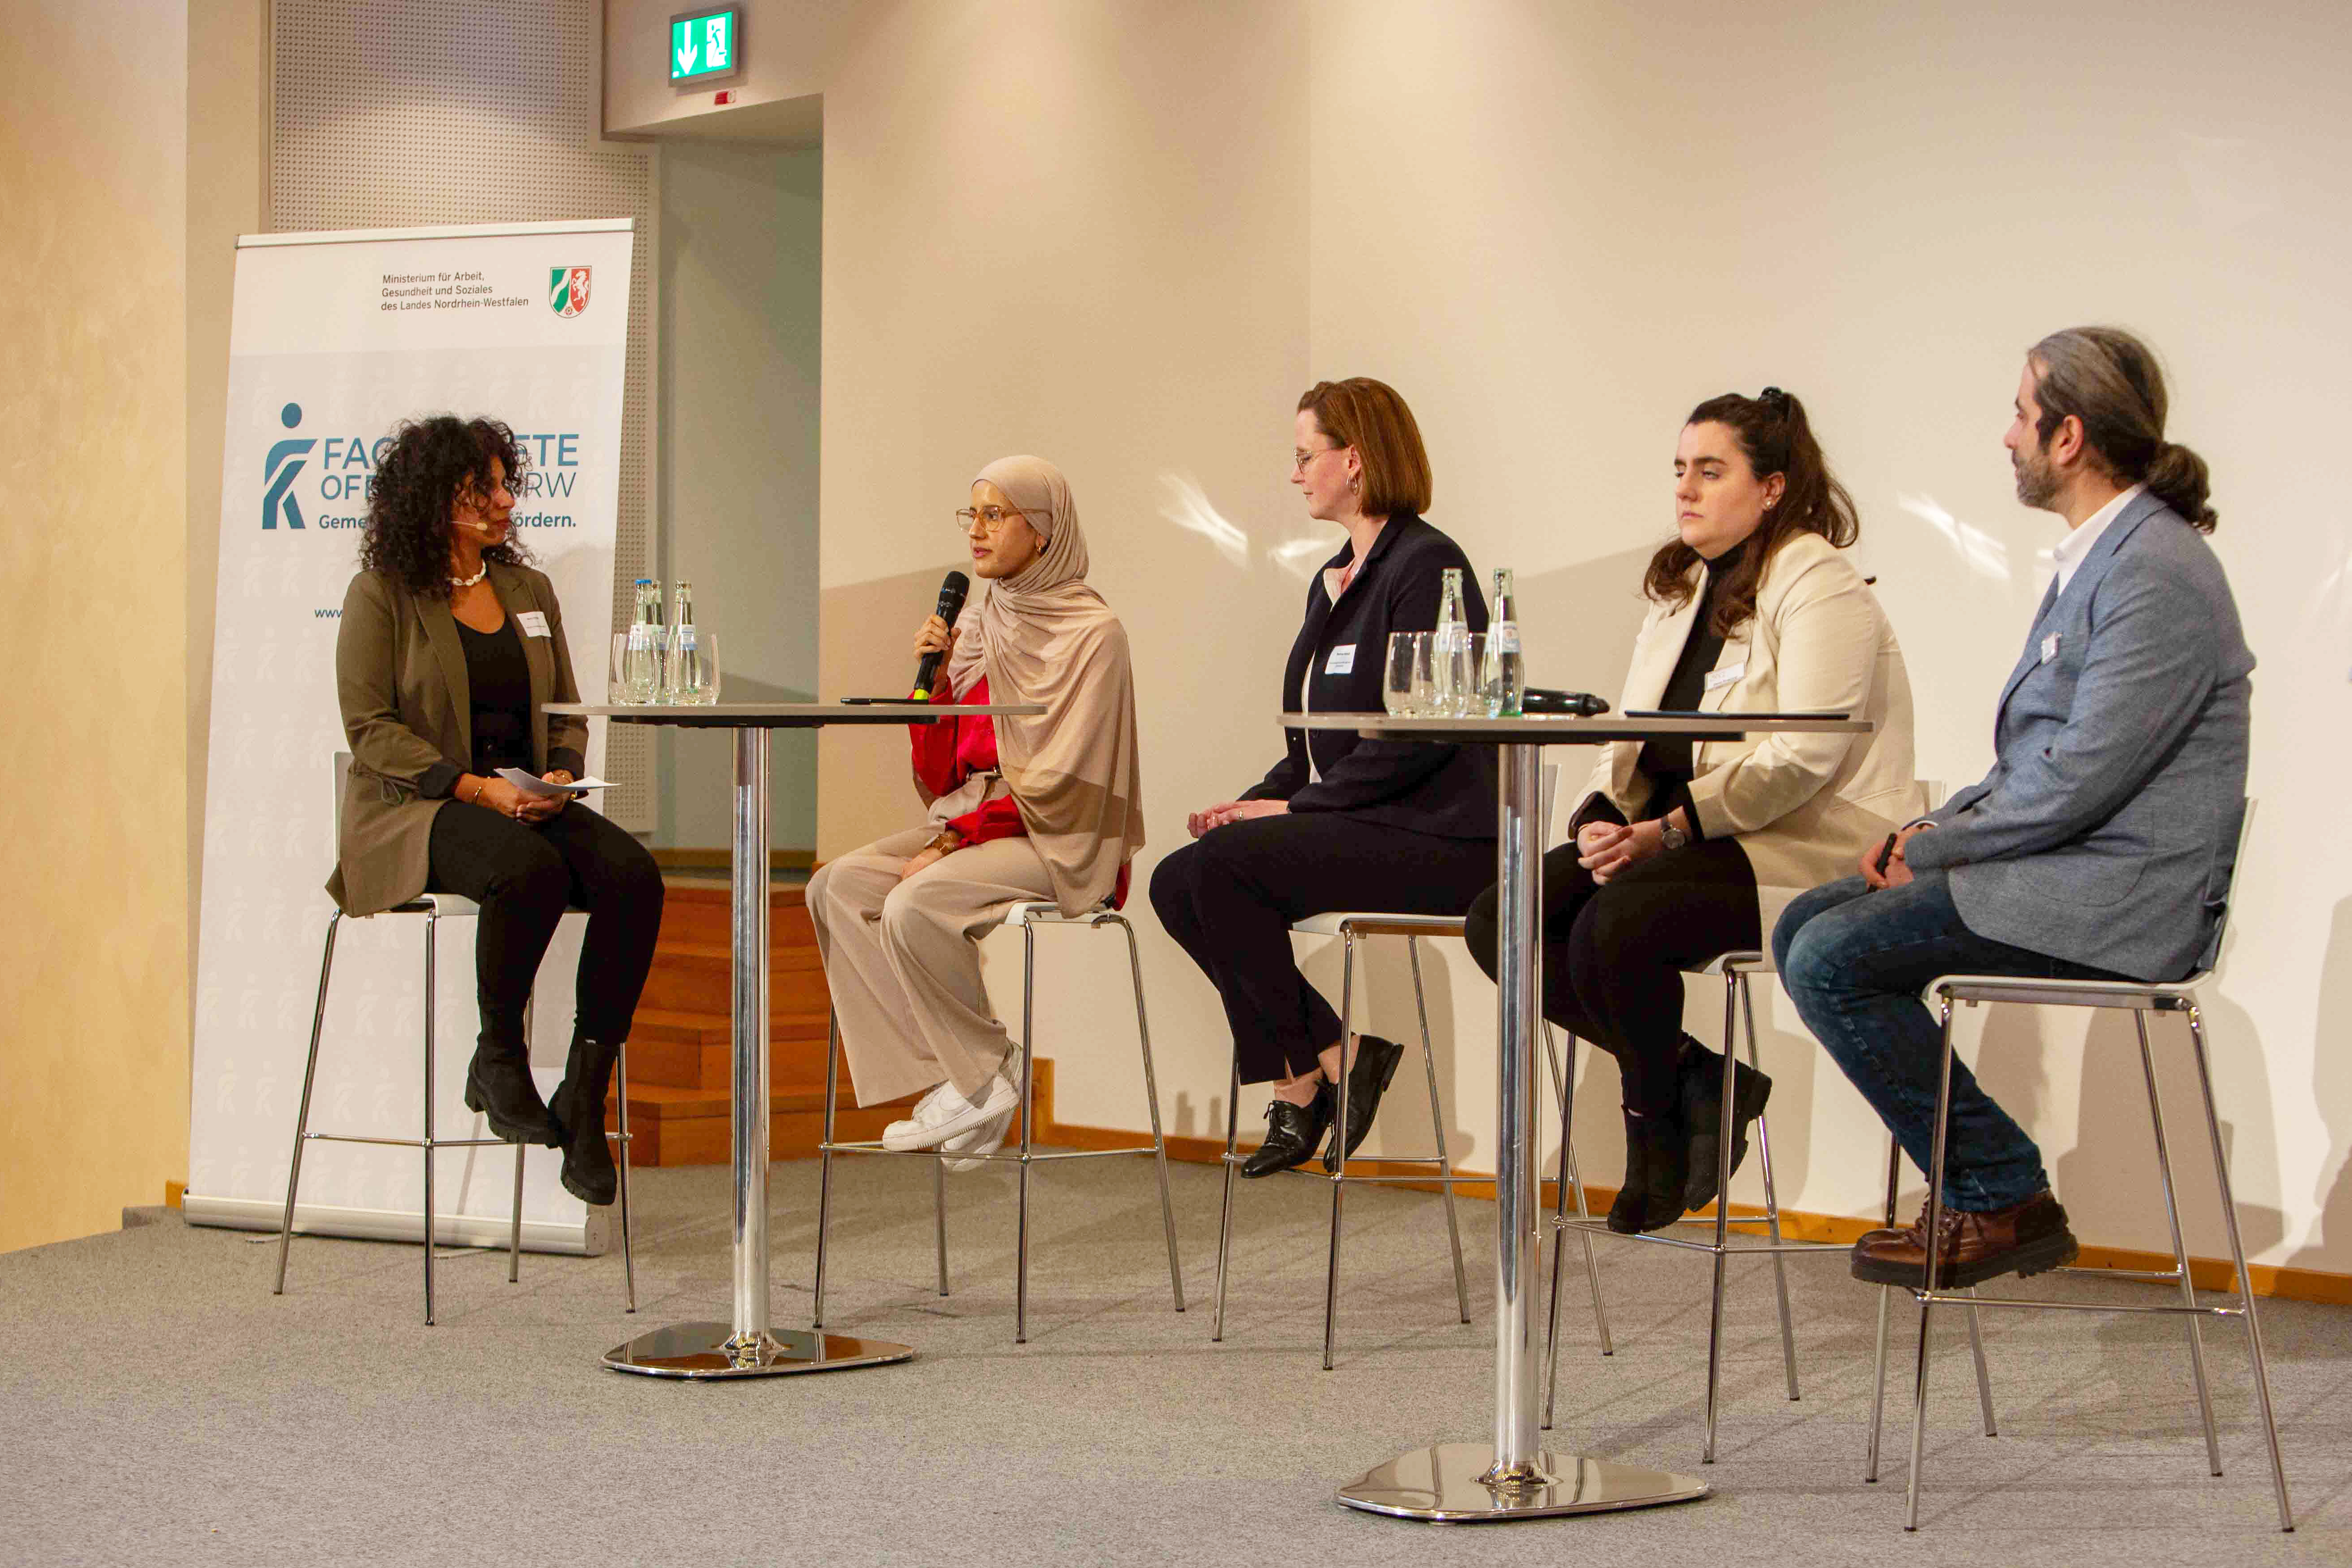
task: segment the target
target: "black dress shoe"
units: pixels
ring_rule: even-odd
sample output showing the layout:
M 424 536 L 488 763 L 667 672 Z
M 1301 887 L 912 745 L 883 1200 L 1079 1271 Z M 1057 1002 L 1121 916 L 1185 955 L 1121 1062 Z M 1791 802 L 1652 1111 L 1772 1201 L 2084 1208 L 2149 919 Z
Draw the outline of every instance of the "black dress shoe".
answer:
M 1277 1097 L 1269 1102 L 1266 1111 L 1268 1129 L 1265 1140 L 1240 1165 L 1243 1177 L 1259 1178 L 1302 1164 L 1313 1155 L 1331 1121 L 1333 1115 L 1330 1087 L 1319 1085 L 1315 1099 L 1304 1107 Z
M 557 1145 L 560 1142 L 559 1129 L 530 1075 L 525 1052 L 518 1048 L 501 1046 L 486 1039 L 479 1044 L 467 1071 L 464 1100 L 468 1109 L 485 1114 L 491 1131 L 502 1140 L 514 1143 Z
M 554 1096 L 552 1112 L 560 1124 L 564 1154 L 561 1180 L 566 1190 L 592 1205 L 613 1204 L 617 1193 L 617 1173 L 605 1131 L 605 1107 L 612 1072 L 619 1053 L 619 1045 L 575 1037 L 570 1054 L 565 1079 Z
M 1606 1219 L 1611 1231 L 1631 1235 L 1660 1229 L 1681 1219 L 1686 1179 L 1687 1142 L 1685 1130 L 1678 1118 L 1667 1115 L 1641 1116 L 1630 1110 L 1624 1111 L 1627 1155 L 1627 1174 Z
M 1381 1100 L 1398 1067 L 1404 1050 L 1401 1045 L 1377 1037 L 1360 1035 L 1356 1058 L 1348 1073 L 1347 1110 L 1349 1124 L 1343 1152 L 1339 1133 L 1335 1131 L 1322 1161 L 1326 1172 L 1337 1173 L 1345 1156 L 1352 1154 L 1367 1136 Z
M 1685 1206 L 1687 1212 L 1704 1209 L 1716 1200 L 1719 1157 L 1723 1057 L 1685 1036 L 1679 1065 L 1682 1115 L 1689 1135 Z M 1734 1123 L 1731 1170 L 1736 1174 L 1748 1151 L 1749 1127 L 1764 1110 L 1772 1085 L 1770 1079 L 1742 1062 L 1736 1064 L 1734 1085 Z

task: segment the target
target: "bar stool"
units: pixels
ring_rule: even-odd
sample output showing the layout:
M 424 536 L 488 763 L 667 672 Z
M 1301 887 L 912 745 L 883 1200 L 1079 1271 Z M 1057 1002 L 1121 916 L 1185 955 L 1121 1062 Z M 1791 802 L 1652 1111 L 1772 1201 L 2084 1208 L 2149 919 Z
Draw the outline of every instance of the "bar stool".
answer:
M 1414 988 L 1436 1153 L 1433 1157 L 1387 1158 L 1390 1164 L 1434 1165 L 1444 1203 L 1460 1321 L 1471 1321 L 1454 1189 L 1460 1181 L 1490 1181 L 1486 1176 L 1460 1176 L 1454 1172 L 1447 1150 L 1421 967 L 1420 943 L 1424 938 L 1462 937 L 1465 918 L 1361 911 L 1333 911 L 1312 916 L 1291 924 L 1292 933 L 1339 937 L 1343 944 L 1340 1020 L 1342 1041 L 1353 1035 L 1353 988 L 1358 939 L 1380 934 L 1405 937 Z M 1238 1152 L 1239 1063 L 1236 1056 L 1229 1086 L 1223 1203 L 1217 1259 L 1212 1342 L 1222 1342 L 1236 1173 L 1243 1158 Z M 1343 1191 L 1348 1183 L 1428 1182 L 1429 1175 L 1349 1173 L 1342 1158 L 1339 1170 L 1316 1178 L 1330 1184 L 1331 1202 L 1322 1370 L 1333 1370 Z M 1558 763 L 1542 767 L 1543 830 L 1548 837 L 1551 803 L 1559 774 Z M 1339 1106 L 1334 1126 L 1343 1130 L 1347 1124 L 1347 1085 L 1344 1072 L 1339 1086 Z M 1283 1173 L 1314 1177 L 1301 1166 Z
M 1937 1110 L 1925 1223 L 1932 1238 L 1942 1215 L 1951 1078 L 1955 1054 L 1952 1028 L 1953 1004 L 2015 1003 L 2130 1012 L 2134 1020 L 2147 1097 L 2159 1181 L 2176 1259 L 2171 1270 L 2137 1271 L 2067 1268 L 2052 1271 L 2178 1284 L 2179 1305 L 2112 1304 L 2074 1300 L 1982 1298 L 1934 1289 L 1924 1268 L 1921 1285 L 1908 1288 L 1919 1306 L 1919 1337 L 1915 1374 L 1914 1415 L 1905 1530 L 1916 1531 L 1923 1451 L 1931 1309 L 1949 1304 L 2023 1309 L 2172 1314 L 2186 1319 L 2189 1363 L 2211 1475 L 2223 1474 L 2199 1327 L 2200 1318 L 2241 1318 L 2247 1331 L 2256 1401 L 2267 1444 L 2281 1531 L 2294 1530 L 2267 1374 L 2266 1360 L 2210 1079 L 2200 997 L 2220 952 L 2230 910 L 2226 903 L 2202 966 L 2183 981 L 2169 984 L 2036 979 L 1993 975 L 1948 975 L 1932 982 L 1925 994 L 1938 1009 L 1942 1036 Z M 2219 1197 L 2236 1283 L 2237 1305 L 2206 1306 L 2198 1301 L 2179 1217 L 2162 1104 L 2147 1025 L 2150 1013 L 2178 1013 L 2186 1022 L 2213 1160 Z M 1888 1346 L 1888 1309 L 1894 1287 L 1881 1287 L 1867 1480 L 1876 1480 Z M 1886 1216 L 1894 1226 L 1901 1159 L 1899 1145 L 1890 1146 Z M 2253 812 L 2247 801 L 2241 822 L 2238 865 L 2242 862 Z
M 433 1100 L 437 923 L 443 919 L 476 919 L 480 907 L 473 900 L 450 893 L 428 892 L 379 913 L 425 916 L 422 1133 L 419 1139 L 395 1139 L 309 1131 L 308 1120 L 319 1058 L 337 934 L 344 915 L 338 909 L 327 921 L 317 997 L 291 1155 L 273 1295 L 283 1295 L 304 1145 L 310 1140 L 415 1148 L 422 1151 L 425 1322 L 434 1326 L 435 1151 L 438 1149 L 509 1146 L 515 1150 L 514 1194 L 509 1226 L 509 1284 L 519 1281 L 520 1214 L 526 1144 L 507 1145 L 498 1138 L 436 1139 Z M 629 1173 L 625 1042 L 615 1065 L 620 1108 L 617 1130 L 605 1135 L 617 1144 L 618 1190 L 627 1311 L 635 1311 L 629 1213 Z M 351 756 L 339 751 L 332 760 L 334 821 L 339 823 Z
M 1185 1307 L 1137 942 L 1131 923 L 1116 909 L 1107 905 L 1076 917 L 1065 917 L 1054 903 L 1032 901 L 1011 904 L 1001 923 L 1022 930 L 1024 940 L 1024 988 L 1018 1151 L 982 1154 L 960 1153 L 940 1149 L 888 1150 L 877 1141 L 839 1142 L 835 1138 L 840 1049 L 837 1014 L 829 1018 L 827 1069 L 821 1151 L 820 1204 L 812 1327 L 824 1328 L 833 1156 L 837 1153 L 929 1158 L 933 1163 L 938 1295 L 950 1294 L 944 1176 L 947 1161 L 1018 1163 L 1016 1343 L 1025 1343 L 1030 1243 L 1031 1165 L 1039 1163 L 1147 1154 L 1155 1159 L 1175 1311 L 1181 1313 Z M 1113 1149 L 1039 1152 L 1034 1148 L 1034 974 L 1037 929 L 1044 925 L 1090 929 L 1116 927 L 1125 934 L 1129 955 L 1142 1070 L 1152 1133 L 1150 1142 Z

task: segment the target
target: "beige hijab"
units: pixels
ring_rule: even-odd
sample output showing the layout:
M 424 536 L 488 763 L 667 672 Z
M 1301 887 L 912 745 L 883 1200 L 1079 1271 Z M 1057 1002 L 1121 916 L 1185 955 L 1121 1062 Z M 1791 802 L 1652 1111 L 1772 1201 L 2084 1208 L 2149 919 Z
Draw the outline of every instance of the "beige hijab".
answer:
M 1139 744 L 1129 647 L 1124 628 L 1098 593 L 1084 581 L 1089 563 L 1087 548 L 1067 483 L 1056 467 L 1039 458 L 1017 455 L 991 463 L 974 479 L 995 485 L 1047 538 L 1042 557 L 1014 577 L 986 583 L 976 613 L 965 615 L 950 670 L 952 690 L 969 690 L 975 669 L 986 675 L 993 702 L 1045 705 L 1044 715 L 994 720 L 1000 765 L 1066 916 L 1082 915 L 1111 896 L 1120 869 L 1145 842 L 1139 788 Z

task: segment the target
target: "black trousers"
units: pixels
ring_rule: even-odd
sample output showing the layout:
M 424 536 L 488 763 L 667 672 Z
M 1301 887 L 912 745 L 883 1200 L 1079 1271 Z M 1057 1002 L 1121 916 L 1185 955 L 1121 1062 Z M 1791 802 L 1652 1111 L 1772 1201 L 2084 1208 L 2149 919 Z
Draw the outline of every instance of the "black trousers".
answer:
M 1293 921 L 1318 913 L 1354 910 L 1459 916 L 1496 876 L 1496 845 L 1492 839 L 1454 839 L 1365 822 L 1345 815 L 1319 812 L 1277 815 L 1229 824 L 1171 853 L 1158 864 L 1151 878 L 1150 898 L 1162 924 L 1207 974 L 1223 1001 L 1243 1081 L 1255 1083 L 1313 1071 L 1320 1050 L 1339 1042 L 1340 1023 L 1334 1010 L 1297 969 L 1287 930 Z
M 436 815 L 429 841 L 430 890 L 452 892 L 480 903 L 477 952 L 477 989 L 485 1044 L 525 1049 L 524 1014 L 541 960 L 566 907 L 583 907 L 590 916 L 577 972 L 574 1037 L 615 1043 L 627 1040 L 654 952 L 664 902 L 664 883 L 650 852 L 632 836 L 585 806 L 572 804 L 544 823 L 530 826 L 466 802 L 451 800 Z
M 1727 951 L 1761 948 L 1757 884 L 1749 862 L 1736 840 L 1720 838 L 1660 853 L 1597 886 L 1570 844 L 1545 855 L 1539 931 L 1543 963 L 1543 1012 L 1553 1023 L 1610 1051 L 1620 1062 L 1625 1106 L 1643 1114 L 1674 1114 L 1680 1100 L 1676 1066 L 1683 1037 L 1684 967 L 1706 962 Z M 1465 933 L 1471 953 L 1491 977 L 1496 972 L 1497 888 L 1488 888 L 1470 908 Z

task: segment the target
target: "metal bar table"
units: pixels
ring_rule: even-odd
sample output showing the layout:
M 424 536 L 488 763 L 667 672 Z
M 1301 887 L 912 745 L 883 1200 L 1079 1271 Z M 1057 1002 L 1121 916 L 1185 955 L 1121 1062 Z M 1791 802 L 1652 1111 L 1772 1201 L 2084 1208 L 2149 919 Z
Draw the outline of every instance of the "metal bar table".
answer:
M 1539 761 L 1546 745 L 1587 745 L 1667 737 L 1723 741 L 1776 732 L 1868 732 L 1870 723 L 1837 717 L 1772 719 L 1748 716 L 1652 718 L 1543 716 L 1504 719 L 1398 718 L 1383 713 L 1283 714 L 1286 728 L 1352 730 L 1368 739 L 1493 746 L 1498 751 L 1497 1141 L 1497 1284 L 1493 1442 L 1425 1444 L 1367 1472 L 1338 1493 L 1342 1505 L 1375 1513 L 1439 1522 L 1472 1522 L 1610 1511 L 1692 1500 L 1709 1495 L 1709 1485 L 1696 1478 L 1538 1447 L 1534 1302 L 1539 1255 L 1535 1079 L 1541 971 L 1537 932 L 1542 857 Z
M 904 1344 L 813 1331 L 773 1330 L 771 1321 L 768 1218 L 771 1093 L 769 1042 L 770 858 L 769 841 L 771 732 L 779 729 L 812 729 L 830 725 L 897 725 L 942 717 L 1042 714 L 1042 705 L 937 705 L 912 701 L 862 704 L 547 704 L 546 712 L 650 725 L 726 730 L 733 731 L 733 812 L 731 839 L 731 1133 L 733 1257 L 732 1322 L 686 1321 L 637 1336 L 604 1353 L 604 1364 L 618 1372 L 693 1380 L 778 1375 L 877 1365 L 909 1360 L 916 1352 Z

